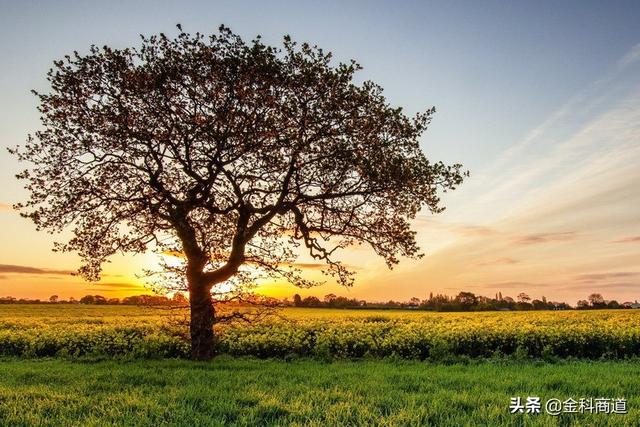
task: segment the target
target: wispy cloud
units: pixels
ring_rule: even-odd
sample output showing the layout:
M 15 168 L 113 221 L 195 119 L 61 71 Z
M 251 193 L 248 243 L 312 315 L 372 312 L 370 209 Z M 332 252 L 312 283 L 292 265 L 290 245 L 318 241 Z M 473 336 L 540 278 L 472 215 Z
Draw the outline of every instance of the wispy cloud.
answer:
M 294 263 L 293 266 L 294 267 L 302 269 L 322 269 L 327 267 L 327 265 L 323 263 Z
M 633 47 L 619 60 L 617 64 L 619 68 L 624 68 L 640 60 L 640 42 Z
M 123 282 L 109 283 L 104 283 L 98 282 L 95 287 L 87 289 L 99 289 L 101 288 L 104 289 L 143 289 L 144 287 L 142 286 L 130 283 Z
M 543 243 L 574 240 L 578 237 L 577 233 L 572 231 L 572 232 L 544 233 L 538 233 L 519 236 L 512 240 L 513 243 L 519 245 L 526 245 Z
M 458 213 L 463 221 L 471 212 L 476 220 L 484 218 L 483 222 L 512 217 L 513 210 L 528 209 L 530 204 L 540 200 L 540 195 L 548 194 L 557 187 L 573 184 L 572 190 L 579 188 L 583 191 L 565 192 L 551 204 L 547 201 L 543 208 L 552 208 L 566 198 L 570 200 L 589 194 L 610 184 L 617 185 L 619 180 L 604 179 L 592 171 L 597 167 L 607 170 L 610 175 L 615 175 L 616 167 L 622 164 L 630 165 L 638 152 L 638 126 L 640 73 L 627 73 L 626 68 L 639 68 L 640 43 L 619 59 L 625 66 L 625 70 L 615 69 L 577 94 L 519 142 L 515 143 L 490 165 L 474 173 L 471 179 L 450 197 L 462 205 L 462 210 L 452 205 L 449 211 Z M 585 171 L 590 172 L 589 181 L 601 181 L 590 188 L 586 182 L 580 183 L 578 175 Z
M 489 227 L 485 226 L 465 224 L 452 224 L 451 227 L 454 231 L 464 236 L 488 236 L 496 233 L 496 231 Z
M 602 273 L 582 274 L 575 276 L 574 280 L 582 282 L 595 282 L 599 281 L 612 279 L 617 278 L 622 278 L 640 276 L 640 272 L 608 272 L 606 273 Z
M 0 212 L 7 212 L 12 211 L 12 207 L 9 204 L 0 202 Z
M 640 289 L 640 282 L 618 282 L 616 283 L 609 283 L 602 285 L 598 285 L 598 286 L 608 290 L 615 289 L 625 289 L 636 290 Z
M 32 274 L 65 275 L 70 275 L 76 272 L 69 270 L 61 270 L 41 268 L 31 266 L 9 265 L 4 264 L 0 264 L 0 272 L 4 273 L 23 274 Z
M 328 268 L 328 265 L 325 263 L 300 262 L 299 262 L 291 264 L 282 264 L 281 267 L 285 267 L 289 265 L 295 268 L 298 268 L 304 270 L 320 270 Z M 351 264 L 341 263 L 346 268 L 352 270 L 359 270 L 361 267 Z
M 640 243 L 640 236 L 629 236 L 616 240 L 612 241 L 612 243 Z
M 467 223 L 451 222 L 447 222 L 422 214 L 421 214 L 416 217 L 415 222 L 421 226 L 425 226 L 429 229 L 438 229 L 450 232 L 463 236 L 471 237 L 474 236 L 486 236 L 498 233 L 497 230 L 485 225 Z
M 487 261 L 477 263 L 476 265 L 481 267 L 485 266 L 504 265 L 510 265 L 520 263 L 520 260 L 515 259 L 507 257 L 502 257 L 504 258 L 499 258 Z
M 595 292 L 602 293 L 605 291 L 613 292 L 617 291 L 621 291 L 636 290 L 640 289 L 640 282 L 610 282 L 608 283 L 600 283 L 589 285 L 582 284 L 576 285 L 565 286 L 560 289 L 567 290 L 579 290 L 584 291 L 585 296 L 591 292 Z M 606 297 L 608 295 L 603 295 Z
M 512 289 L 525 291 L 536 288 L 553 286 L 554 285 L 543 283 L 532 282 L 526 281 L 501 281 L 503 282 L 488 283 L 481 285 L 482 288 L 501 289 Z

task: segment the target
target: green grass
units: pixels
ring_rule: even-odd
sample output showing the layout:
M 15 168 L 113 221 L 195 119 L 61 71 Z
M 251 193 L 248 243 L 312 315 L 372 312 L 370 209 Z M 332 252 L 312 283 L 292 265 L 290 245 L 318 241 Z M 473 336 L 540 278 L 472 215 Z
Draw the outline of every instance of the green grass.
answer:
M 209 363 L 169 360 L 123 362 L 113 361 L 86 362 L 45 359 L 35 360 L 6 359 L 0 362 L 0 425 L 15 426 L 150 426 L 173 425 L 196 426 L 221 425 L 391 425 L 486 426 L 509 425 L 638 425 L 640 417 L 640 364 L 628 362 L 571 362 L 556 364 L 529 362 L 490 363 L 484 362 L 462 365 L 442 365 L 409 361 L 345 361 L 329 363 L 303 359 L 289 362 L 284 361 L 221 357 Z M 543 398 L 624 397 L 628 399 L 629 415 L 586 414 L 564 415 L 557 418 L 546 415 L 510 415 L 508 409 L 511 396 L 539 396 Z
M 74 306 L 65 305 L 13 306 L 0 309 L 0 354 L 28 357 L 0 359 L 0 426 L 113 426 L 304 425 L 319 426 L 350 425 L 432 425 L 436 426 L 561 425 L 640 425 L 640 310 L 581 312 L 492 313 L 433 313 L 401 311 L 286 309 L 282 314 L 288 320 L 270 320 L 247 326 L 227 326 L 217 329 L 221 350 L 234 355 L 260 355 L 268 359 L 220 357 L 207 364 L 170 358 L 187 353 L 188 346 L 180 333 L 184 327 L 173 321 L 185 313 L 136 307 Z M 509 398 L 535 396 L 543 398 L 627 398 L 630 411 L 627 415 L 579 414 L 562 416 L 509 414 Z M 428 360 L 468 361 L 450 365 L 412 360 L 415 349 L 428 349 Z M 556 356 L 610 358 L 629 356 L 629 360 L 568 361 Z M 542 356 L 557 363 L 543 363 L 529 358 Z M 143 360 L 144 357 L 169 357 L 164 360 Z M 489 358 L 468 357 L 477 353 Z M 313 360 L 299 355 L 320 356 Z

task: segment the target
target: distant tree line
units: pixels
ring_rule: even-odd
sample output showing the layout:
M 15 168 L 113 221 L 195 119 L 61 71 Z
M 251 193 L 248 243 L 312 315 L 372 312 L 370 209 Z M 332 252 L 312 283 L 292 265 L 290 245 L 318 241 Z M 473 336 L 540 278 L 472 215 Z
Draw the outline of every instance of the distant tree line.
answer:
M 532 299 L 525 293 L 519 293 L 515 299 L 508 296 L 502 296 L 501 292 L 497 293 L 494 298 L 477 295 L 471 292 L 460 292 L 457 296 L 450 296 L 431 293 L 427 299 L 421 300 L 416 296 L 404 302 L 390 300 L 386 302 L 372 302 L 328 294 L 322 300 L 314 296 L 310 296 L 303 298 L 298 294 L 294 294 L 293 301 L 287 304 L 297 307 L 346 308 L 391 309 L 409 309 L 435 311 L 485 311 L 570 310 L 575 308 L 564 302 L 548 301 L 544 296 L 540 299 Z M 614 300 L 607 301 L 599 293 L 593 293 L 585 300 L 578 301 L 575 309 L 609 309 L 640 308 L 638 302 L 628 302 L 620 303 Z
M 497 293 L 494 298 L 477 295 L 471 292 L 461 292 L 454 296 L 431 293 L 427 299 L 421 300 L 415 297 L 403 302 L 391 300 L 384 302 L 369 302 L 364 300 L 329 294 L 325 295 L 323 299 L 313 296 L 302 297 L 298 294 L 294 294 L 293 301 L 286 299 L 279 302 L 271 297 L 269 304 L 274 305 L 319 308 L 350 308 L 373 309 L 405 309 L 435 311 L 445 312 L 450 311 L 516 311 L 539 310 L 560 310 L 615 309 L 640 308 L 638 301 L 620 303 L 615 300 L 605 300 L 601 294 L 593 293 L 584 300 L 579 300 L 575 307 L 563 302 L 548 301 L 544 296 L 540 299 L 532 299 L 525 293 L 518 294 L 516 299 Z M 171 297 L 160 295 L 141 295 L 118 298 L 109 298 L 99 295 L 86 295 L 79 299 L 71 298 L 64 300 L 53 294 L 48 300 L 32 299 L 18 299 L 14 297 L 0 297 L 0 304 L 67 304 L 112 305 L 165 306 L 188 306 L 188 299 L 181 293 L 176 293 Z
M 0 297 L 0 304 L 76 304 L 99 305 L 130 305 L 153 306 L 188 306 L 188 299 L 182 293 L 175 293 L 171 298 L 163 295 L 138 295 L 121 298 L 107 298 L 101 295 L 86 295 L 79 299 L 71 297 L 67 300 L 60 299 L 57 295 L 52 295 L 48 300 L 34 299 L 19 299 L 10 296 L 6 297 Z

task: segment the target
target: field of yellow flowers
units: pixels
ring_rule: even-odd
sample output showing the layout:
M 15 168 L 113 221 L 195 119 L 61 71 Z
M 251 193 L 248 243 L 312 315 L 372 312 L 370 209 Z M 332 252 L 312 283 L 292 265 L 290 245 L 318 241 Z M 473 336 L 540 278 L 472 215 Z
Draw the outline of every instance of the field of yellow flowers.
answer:
M 246 355 L 268 358 L 312 357 L 327 359 L 375 358 L 391 357 L 422 360 L 445 360 L 449 358 L 489 358 L 500 357 L 553 359 L 557 358 L 620 359 L 640 356 L 640 310 L 554 311 L 520 312 L 438 313 L 419 311 L 314 309 L 287 308 L 275 316 L 253 323 L 235 323 L 216 326 L 218 352 L 233 355 Z M 41 357 L 57 356 L 66 357 L 89 356 L 135 358 L 170 358 L 187 356 L 189 349 L 184 311 L 124 306 L 61 305 L 0 305 L 0 356 Z

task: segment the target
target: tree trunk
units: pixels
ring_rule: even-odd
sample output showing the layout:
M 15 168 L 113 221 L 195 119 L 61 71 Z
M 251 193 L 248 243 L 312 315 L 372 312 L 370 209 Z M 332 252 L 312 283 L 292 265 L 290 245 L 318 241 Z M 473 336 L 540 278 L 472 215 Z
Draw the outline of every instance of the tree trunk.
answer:
M 214 339 L 213 326 L 215 317 L 215 313 L 209 290 L 205 287 L 191 287 L 190 292 L 190 325 L 191 347 L 191 358 L 194 360 L 210 360 L 214 354 Z

